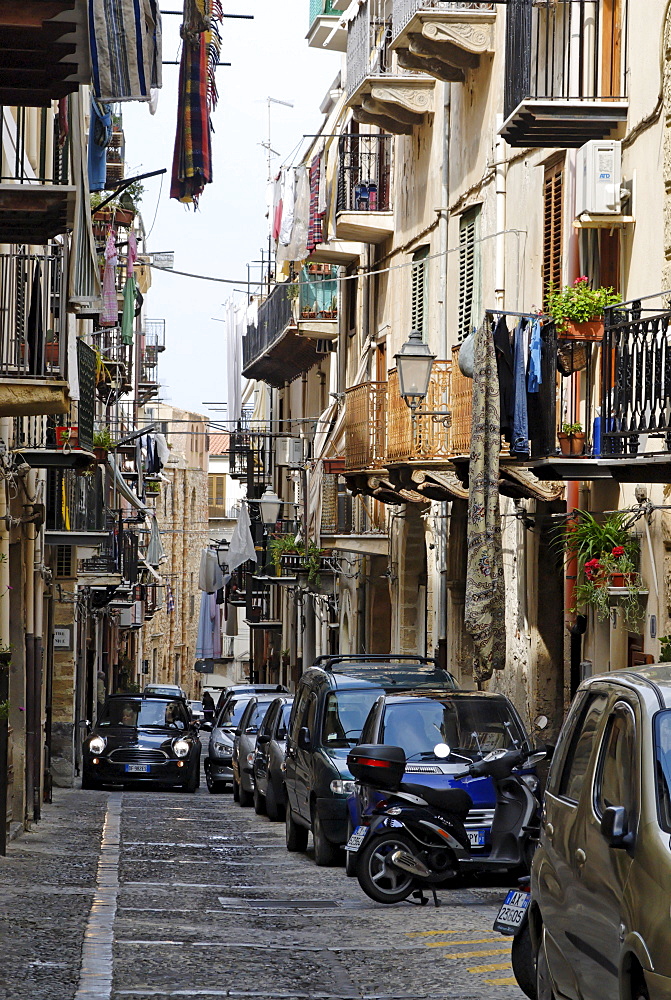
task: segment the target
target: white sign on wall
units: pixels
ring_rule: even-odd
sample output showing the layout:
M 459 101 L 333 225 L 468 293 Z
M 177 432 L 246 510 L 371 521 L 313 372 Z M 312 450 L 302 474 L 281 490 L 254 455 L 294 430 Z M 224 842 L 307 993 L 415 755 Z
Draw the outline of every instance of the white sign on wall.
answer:
M 54 637 L 53 644 L 54 650 L 73 650 L 73 625 L 66 625 L 64 626 L 54 626 Z

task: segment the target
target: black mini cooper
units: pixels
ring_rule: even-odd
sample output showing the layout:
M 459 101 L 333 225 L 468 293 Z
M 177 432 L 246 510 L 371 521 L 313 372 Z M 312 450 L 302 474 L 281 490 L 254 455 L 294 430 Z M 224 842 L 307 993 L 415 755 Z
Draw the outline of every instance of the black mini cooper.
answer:
M 83 743 L 82 789 L 99 788 L 106 784 L 122 785 L 153 782 L 165 786 L 179 786 L 188 792 L 195 792 L 199 785 L 201 744 L 198 732 L 184 699 L 150 694 L 120 694 L 108 696 L 94 727 Z

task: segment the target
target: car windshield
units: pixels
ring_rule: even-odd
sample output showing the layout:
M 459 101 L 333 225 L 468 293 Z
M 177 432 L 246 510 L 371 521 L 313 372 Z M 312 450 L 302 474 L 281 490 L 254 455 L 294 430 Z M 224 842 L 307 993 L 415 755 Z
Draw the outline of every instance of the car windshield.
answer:
M 151 698 L 153 699 L 116 699 L 105 704 L 98 720 L 97 726 L 109 726 L 138 728 L 155 727 L 185 729 L 182 707 L 176 702 Z
M 377 698 L 383 694 L 382 689 L 367 688 L 356 690 L 345 690 L 329 693 L 326 702 L 322 731 L 322 743 L 328 747 L 348 747 L 356 744 L 360 735 L 368 714 Z
M 657 714 L 654 726 L 657 795 L 660 824 L 666 832 L 671 832 L 671 711 L 666 710 Z
M 254 726 L 258 727 L 266 713 L 271 702 L 270 700 L 262 702 L 257 702 L 248 719 L 246 724 L 248 728 Z
M 334 673 L 345 673 L 350 676 L 360 678 L 390 690 L 395 688 L 410 690 L 425 688 L 439 690 L 456 689 L 458 685 L 452 674 L 432 663 L 397 661 L 389 659 L 382 662 L 374 661 L 358 663 L 348 661 L 334 666 Z
M 202 711 L 202 702 L 198 701 L 191 701 L 190 704 L 192 710 L 197 711 Z
M 446 743 L 452 750 L 471 758 L 479 757 L 494 750 L 511 748 L 525 741 L 526 736 L 505 702 L 475 696 L 461 699 L 440 699 L 387 705 L 380 739 L 382 743 L 403 747 L 408 759 L 415 758 L 434 757 L 433 747 L 438 743 Z
M 237 728 L 244 712 L 251 699 L 252 695 L 243 695 L 241 698 L 231 699 L 222 710 L 216 725 L 220 728 L 234 729 Z

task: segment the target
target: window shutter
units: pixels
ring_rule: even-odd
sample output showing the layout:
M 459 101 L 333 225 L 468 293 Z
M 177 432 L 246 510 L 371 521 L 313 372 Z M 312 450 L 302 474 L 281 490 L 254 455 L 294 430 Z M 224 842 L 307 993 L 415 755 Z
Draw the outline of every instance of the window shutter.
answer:
M 546 170 L 544 185 L 544 223 L 543 246 L 543 302 L 546 300 L 548 286 L 551 284 L 558 288 L 562 286 L 562 242 L 563 188 L 563 163 L 558 163 Z
M 412 264 L 411 313 L 411 329 L 419 331 L 426 340 L 428 314 L 427 299 L 428 293 L 427 270 L 429 247 L 423 247 L 413 255 Z
M 477 301 L 479 276 L 479 244 L 477 243 L 479 223 L 479 208 L 464 213 L 460 220 L 459 245 L 459 312 L 458 337 L 461 342 L 472 330 L 478 319 L 477 312 L 479 305 Z

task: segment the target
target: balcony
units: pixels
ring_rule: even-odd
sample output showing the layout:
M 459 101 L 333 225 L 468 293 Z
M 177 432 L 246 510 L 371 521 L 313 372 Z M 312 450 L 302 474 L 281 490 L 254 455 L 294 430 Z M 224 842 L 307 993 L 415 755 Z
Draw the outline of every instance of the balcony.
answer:
M 90 83 L 91 74 L 87 25 L 87 0 L 27 0 L 10 0 L 0 6 L 0 105 L 49 106 L 51 102 L 77 90 L 80 84 Z
M 45 109 L 40 113 L 24 108 L 0 107 L 0 148 L 3 152 L 3 172 L 0 176 L 0 243 L 40 245 L 74 227 L 76 187 L 68 183 L 69 171 L 70 142 L 66 137 L 64 147 L 60 146 L 56 119 Z M 40 135 L 37 152 L 29 159 L 28 148 L 36 128 Z
M 492 53 L 494 41 L 495 4 L 485 2 L 453 2 L 449 0 L 393 0 L 391 48 L 396 52 L 399 65 L 406 69 L 418 70 L 443 81 L 452 82 L 465 82 L 467 71 L 478 69 L 482 55 Z
M 346 471 L 376 470 L 384 467 L 386 456 L 387 382 L 367 382 L 349 388 L 346 392 L 345 401 L 345 428 L 346 442 L 345 465 Z
M 68 384 L 66 375 L 66 289 L 62 246 L 52 246 L 43 254 L 10 253 L 0 254 L 0 416 L 22 416 L 66 413 L 69 407 Z
M 261 497 L 266 486 L 272 482 L 275 462 L 274 439 L 270 433 L 238 428 L 229 435 L 229 476 L 247 483 L 247 497 Z
M 332 0 L 310 0 L 309 25 L 307 37 L 308 45 L 315 48 L 333 51 L 345 52 L 347 45 L 347 29 L 340 27 L 341 14 L 335 7 Z
M 99 398 L 105 403 L 111 396 L 132 392 L 134 387 L 133 380 L 133 369 L 134 345 L 127 345 L 123 343 L 120 327 L 101 328 L 92 332 L 92 342 L 99 355 L 99 362 L 97 376 L 97 389 Z
M 297 288 L 295 284 L 285 282 L 276 285 L 259 308 L 257 325 L 247 327 L 247 334 L 243 338 L 243 376 L 252 379 L 258 379 L 276 388 L 281 388 L 303 373 L 308 371 L 324 357 L 325 345 L 312 336 L 303 336 L 296 318 L 294 306 Z
M 103 539 L 98 552 L 95 556 L 80 561 L 80 582 L 84 585 L 108 593 L 102 595 L 104 605 L 111 599 L 115 588 L 123 584 L 131 586 L 137 582 L 138 574 L 138 535 L 124 526 L 123 519 L 123 512 L 106 510 Z
M 71 546 L 96 547 L 104 543 L 107 538 L 104 502 L 104 484 L 102 470 L 96 467 L 92 472 L 82 475 L 71 469 L 48 469 L 46 481 L 46 507 L 45 538 L 46 544 L 54 546 Z
M 506 80 L 504 122 L 500 133 L 512 147 L 578 147 L 593 139 L 615 138 L 620 125 L 627 120 L 627 30 L 628 0 L 557 0 L 551 3 L 539 3 L 534 0 L 508 0 L 506 26 Z
M 413 430 L 410 409 L 400 394 L 396 369 L 389 371 L 387 464 L 421 463 L 424 467 L 427 463 L 444 463 L 452 457 L 450 430 L 434 420 L 432 416 L 423 416 L 423 411 L 443 411 L 448 409 L 451 362 L 438 360 L 433 363 L 428 393 L 417 412 L 417 416 Z
M 341 136 L 339 142 L 338 187 L 337 198 L 336 237 L 340 240 L 377 244 L 393 236 L 394 226 L 391 205 L 391 172 L 392 136 L 379 134 L 361 134 L 357 132 Z
M 425 124 L 434 108 L 433 95 L 436 80 L 410 69 L 404 69 L 390 45 L 392 34 L 392 18 L 388 15 L 386 0 L 366 0 L 349 25 L 346 62 L 347 84 L 347 105 L 352 109 L 354 119 L 359 122 L 378 126 L 386 132 L 410 135 L 414 126 Z
M 301 271 L 299 287 L 299 311 L 298 328 L 300 335 L 324 342 L 321 348 L 338 337 L 338 281 L 334 270 L 331 266 L 311 263 Z

